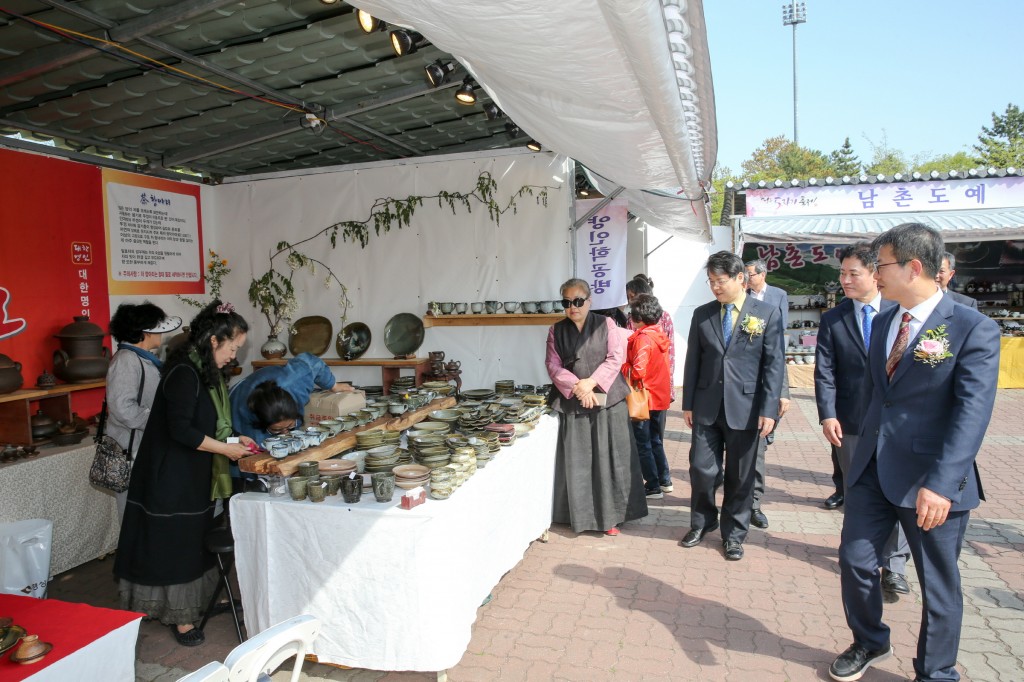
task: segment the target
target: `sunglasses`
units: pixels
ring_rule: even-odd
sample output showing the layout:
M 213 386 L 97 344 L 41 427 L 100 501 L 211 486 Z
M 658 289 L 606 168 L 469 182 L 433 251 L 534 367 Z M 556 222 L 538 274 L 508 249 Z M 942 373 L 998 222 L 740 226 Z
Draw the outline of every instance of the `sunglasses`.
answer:
M 586 298 L 578 297 L 573 299 L 562 299 L 561 302 L 563 309 L 567 309 L 573 306 L 577 308 L 581 308 L 585 304 L 589 297 Z

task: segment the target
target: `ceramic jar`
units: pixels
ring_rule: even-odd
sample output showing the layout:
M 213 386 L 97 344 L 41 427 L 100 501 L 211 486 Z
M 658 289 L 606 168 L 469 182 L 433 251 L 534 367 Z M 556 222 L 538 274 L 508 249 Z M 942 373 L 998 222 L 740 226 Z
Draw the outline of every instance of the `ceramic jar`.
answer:
M 275 359 L 283 357 L 287 351 L 285 344 L 277 339 L 276 335 L 271 335 L 265 343 L 260 348 L 261 355 L 266 359 Z
M 57 432 L 59 428 L 58 422 L 47 415 L 40 409 L 37 413 L 30 418 L 31 433 L 33 439 L 47 438 Z
M 104 331 L 97 325 L 90 322 L 88 316 L 74 316 L 74 322 L 65 326 L 54 336 L 60 340 L 61 349 L 53 352 L 54 375 L 69 383 L 85 383 L 105 378 L 109 363 L 109 350 L 103 345 Z
M 20 363 L 14 361 L 4 354 L 0 354 L 0 394 L 9 393 L 20 389 L 23 384 L 23 378 L 21 374 L 22 367 Z

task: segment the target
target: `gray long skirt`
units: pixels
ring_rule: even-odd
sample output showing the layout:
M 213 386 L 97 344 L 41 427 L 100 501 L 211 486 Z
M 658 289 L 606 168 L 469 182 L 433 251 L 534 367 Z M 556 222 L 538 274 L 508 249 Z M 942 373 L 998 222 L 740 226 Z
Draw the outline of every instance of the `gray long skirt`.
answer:
M 608 408 L 589 413 L 559 414 L 559 428 L 555 467 L 552 522 L 570 524 L 574 531 L 605 531 L 624 522 L 645 517 L 648 511 L 639 460 L 626 406 L 624 400 Z
M 133 583 L 125 579 L 119 581 L 120 604 L 122 609 L 145 613 L 149 617 L 167 625 L 186 625 L 198 622 L 218 583 L 219 574 L 215 566 L 195 580 L 188 583 L 163 586 L 152 586 Z

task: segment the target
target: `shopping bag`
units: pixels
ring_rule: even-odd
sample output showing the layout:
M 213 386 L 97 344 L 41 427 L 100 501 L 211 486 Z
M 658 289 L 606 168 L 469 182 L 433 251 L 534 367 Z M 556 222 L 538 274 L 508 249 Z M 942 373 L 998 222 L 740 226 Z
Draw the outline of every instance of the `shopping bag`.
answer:
M 0 524 L 0 593 L 24 595 L 40 598 L 45 598 L 48 583 L 52 542 L 52 521 L 40 519 L 30 519 L 21 521 Z
M 650 419 L 648 402 L 649 396 L 647 389 L 643 386 L 642 381 L 638 381 L 635 386 L 632 377 L 632 373 L 630 370 L 628 380 L 630 392 L 626 395 L 626 402 L 629 416 L 632 421 L 646 421 Z

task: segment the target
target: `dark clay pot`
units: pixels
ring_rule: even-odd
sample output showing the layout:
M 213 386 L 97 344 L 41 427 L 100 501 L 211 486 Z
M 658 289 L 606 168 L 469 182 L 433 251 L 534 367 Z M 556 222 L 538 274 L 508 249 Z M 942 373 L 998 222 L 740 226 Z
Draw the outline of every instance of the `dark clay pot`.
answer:
M 54 351 L 54 375 L 69 383 L 85 383 L 105 378 L 109 363 L 109 350 L 102 344 L 105 334 L 100 327 L 90 322 L 88 316 L 75 316 L 74 322 L 64 327 L 55 336 L 60 340 L 61 350 Z
M 37 413 L 30 418 L 32 439 L 38 439 L 45 438 L 50 436 L 58 431 L 59 425 L 57 421 L 43 413 L 41 409 Z
M 19 389 L 23 384 L 23 378 L 21 374 L 21 364 L 13 360 L 4 354 L 0 354 L 0 394 L 10 393 Z

